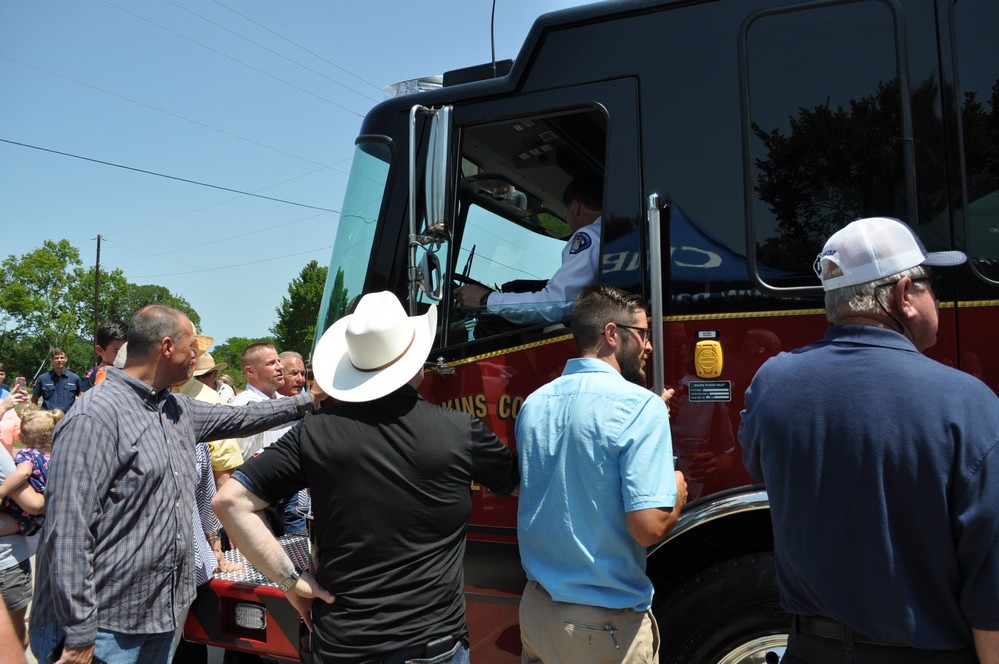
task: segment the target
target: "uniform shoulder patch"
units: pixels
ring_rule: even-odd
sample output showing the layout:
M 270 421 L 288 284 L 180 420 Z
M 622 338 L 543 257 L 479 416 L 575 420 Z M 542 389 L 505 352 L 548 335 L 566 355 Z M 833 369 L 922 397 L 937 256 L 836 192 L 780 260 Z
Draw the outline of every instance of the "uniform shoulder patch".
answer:
M 571 238 L 569 251 L 570 255 L 578 254 L 592 246 L 592 241 L 589 235 L 583 231 L 579 231 Z

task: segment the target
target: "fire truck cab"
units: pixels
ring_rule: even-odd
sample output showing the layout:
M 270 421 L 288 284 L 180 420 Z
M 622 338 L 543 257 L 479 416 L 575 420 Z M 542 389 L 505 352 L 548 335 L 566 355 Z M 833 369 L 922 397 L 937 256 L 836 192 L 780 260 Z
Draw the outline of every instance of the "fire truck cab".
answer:
M 677 390 L 670 403 L 673 445 L 692 500 L 669 539 L 649 550 L 648 573 L 656 586 L 654 610 L 662 627 L 661 661 L 675 663 L 733 664 L 771 661 L 782 652 L 789 620 L 780 607 L 773 570 L 773 540 L 765 492 L 743 469 L 737 431 L 745 388 L 766 358 L 817 339 L 826 327 L 821 287 L 811 267 L 826 237 L 863 215 L 899 217 L 915 229 L 929 250 L 963 249 L 971 260 L 947 276 L 940 297 L 940 331 L 931 355 L 999 387 L 999 349 L 993 341 L 999 291 L 999 43 L 999 5 L 992 0 L 638 0 L 604 2 L 539 17 L 516 60 L 446 74 L 441 87 L 385 100 L 366 116 L 356 147 L 317 328 L 319 335 L 365 293 L 390 289 L 415 313 L 437 304 L 440 324 L 423 392 L 428 400 L 477 415 L 514 449 L 514 420 L 530 392 L 556 377 L 576 350 L 567 324 L 571 305 L 501 311 L 457 306 L 452 291 L 469 282 L 498 290 L 539 288 L 558 268 L 569 233 L 561 198 L 570 180 L 595 175 L 604 185 L 598 280 L 643 295 L 653 308 L 654 390 L 661 384 Z M 524 581 L 516 541 L 516 498 L 498 498 L 473 486 L 474 505 L 464 562 L 473 658 L 480 662 L 519 661 L 517 603 Z M 267 652 L 266 641 L 241 627 L 214 643 Z

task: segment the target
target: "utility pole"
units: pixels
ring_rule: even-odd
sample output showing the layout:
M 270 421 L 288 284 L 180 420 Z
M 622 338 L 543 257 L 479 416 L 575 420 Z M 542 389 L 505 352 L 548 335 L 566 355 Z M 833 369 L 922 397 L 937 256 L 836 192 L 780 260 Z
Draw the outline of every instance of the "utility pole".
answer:
M 96 339 L 97 329 L 100 325 L 99 318 L 99 304 L 100 282 L 100 257 L 102 236 L 99 233 L 96 238 L 97 242 L 95 270 L 94 308 L 93 339 L 93 344 L 96 344 Z M 93 364 L 99 364 L 96 352 L 96 348 L 94 345 Z

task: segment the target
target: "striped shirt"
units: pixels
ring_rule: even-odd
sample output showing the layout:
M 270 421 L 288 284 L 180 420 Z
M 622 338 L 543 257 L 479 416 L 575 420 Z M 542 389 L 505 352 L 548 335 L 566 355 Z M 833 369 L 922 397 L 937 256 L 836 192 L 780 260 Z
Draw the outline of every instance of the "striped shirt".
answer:
M 195 583 L 191 512 L 196 499 L 195 442 L 250 434 L 302 416 L 313 404 L 308 394 L 236 408 L 204 403 L 164 390 L 159 392 L 122 371 L 110 367 L 106 381 L 83 394 L 68 415 L 57 425 L 46 493 L 46 521 L 38 548 L 32 623 L 37 626 L 55 623 L 66 629 L 66 647 L 83 647 L 94 642 L 98 629 L 131 634 L 157 634 L 174 631 L 179 614 L 194 600 Z
M 211 507 L 211 501 L 216 492 L 215 483 L 211 465 L 208 444 L 198 443 L 196 447 L 198 481 L 196 489 L 196 503 L 193 510 L 193 534 L 195 566 L 195 584 L 199 586 L 209 581 L 213 572 L 217 568 L 218 561 L 207 539 L 207 534 L 216 532 L 222 527 Z

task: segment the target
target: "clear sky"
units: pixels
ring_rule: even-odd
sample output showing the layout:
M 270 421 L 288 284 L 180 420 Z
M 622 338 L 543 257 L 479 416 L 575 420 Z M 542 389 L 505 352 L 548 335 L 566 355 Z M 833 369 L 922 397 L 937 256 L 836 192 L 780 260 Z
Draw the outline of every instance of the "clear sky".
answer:
M 94 265 L 97 234 L 102 235 L 101 269 L 121 268 L 131 283 L 160 285 L 187 299 L 202 317 L 201 331 L 217 338 L 266 336 L 276 320 L 275 308 L 305 264 L 314 259 L 327 265 L 355 139 L 364 114 L 383 97 L 386 84 L 490 61 L 490 0 L 145 0 L 1 0 L 0 5 L 0 140 L 0 192 L 0 257 L 24 254 L 48 239 L 67 239 L 80 250 L 84 264 Z M 567 0 L 496 0 L 496 59 L 515 58 L 536 16 L 585 2 Z M 283 202 L 217 189 L 18 145 L 12 142 L 272 198 Z

